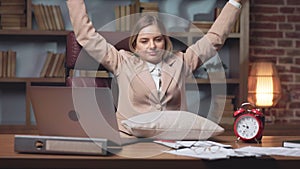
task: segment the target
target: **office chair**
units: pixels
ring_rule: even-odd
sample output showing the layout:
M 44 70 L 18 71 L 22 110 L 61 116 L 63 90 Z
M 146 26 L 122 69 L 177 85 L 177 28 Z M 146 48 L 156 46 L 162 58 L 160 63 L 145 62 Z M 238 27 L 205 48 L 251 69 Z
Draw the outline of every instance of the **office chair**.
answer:
M 73 31 L 67 35 L 66 54 L 66 59 L 65 66 L 66 70 L 65 74 L 66 80 L 66 86 L 77 87 L 111 87 L 112 79 L 111 77 L 81 77 L 73 76 L 71 72 L 75 72 L 71 70 L 79 70 L 106 71 L 106 69 L 94 59 L 88 56 L 81 56 L 79 57 L 82 47 L 77 41 Z M 119 51 L 120 49 L 129 50 L 129 44 L 128 46 L 130 34 L 129 32 L 99 32 L 107 41 L 116 47 Z M 94 67 L 98 67 L 97 70 L 92 70 L 96 68 Z M 80 60 L 77 64 L 78 58 Z

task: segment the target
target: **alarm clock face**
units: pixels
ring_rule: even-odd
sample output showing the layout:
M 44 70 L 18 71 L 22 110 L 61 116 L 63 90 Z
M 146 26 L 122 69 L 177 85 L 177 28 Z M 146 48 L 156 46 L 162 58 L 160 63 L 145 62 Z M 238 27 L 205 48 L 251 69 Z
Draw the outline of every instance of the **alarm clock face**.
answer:
M 251 114 L 245 114 L 236 119 L 234 128 L 235 128 L 236 135 L 240 137 L 241 139 L 246 140 L 250 140 L 254 138 L 259 134 L 260 124 L 259 120 L 253 115 Z

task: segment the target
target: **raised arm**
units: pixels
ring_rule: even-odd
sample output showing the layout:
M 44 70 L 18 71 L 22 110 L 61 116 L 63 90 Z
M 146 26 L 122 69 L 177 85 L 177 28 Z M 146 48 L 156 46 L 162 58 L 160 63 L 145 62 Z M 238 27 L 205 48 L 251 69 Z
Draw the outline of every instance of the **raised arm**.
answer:
M 185 55 L 185 59 L 191 71 L 195 70 L 199 65 L 199 61 L 205 62 L 207 60 L 211 57 L 215 55 L 216 55 L 217 51 L 222 47 L 236 21 L 237 20 L 241 10 L 242 0 L 230 0 L 231 2 L 228 1 L 227 3 L 222 10 L 221 14 L 217 18 L 212 26 L 205 36 L 199 40 L 193 45 L 190 46 L 186 51 Z
M 236 20 L 237 20 L 241 10 L 241 0 L 229 0 L 222 10 L 221 14 L 218 17 L 214 23 L 211 28 L 205 36 L 206 39 L 209 40 L 216 50 L 219 50 L 223 45 L 228 36 L 232 29 L 232 28 L 235 24 Z
M 109 44 L 99 33 L 97 33 L 94 27 L 87 14 L 86 8 L 84 0 L 67 0 L 67 4 L 69 11 L 70 18 L 76 38 L 78 42 L 89 54 L 91 56 L 109 70 L 113 72 L 117 69 L 119 61 L 119 56 L 118 52 L 113 45 Z

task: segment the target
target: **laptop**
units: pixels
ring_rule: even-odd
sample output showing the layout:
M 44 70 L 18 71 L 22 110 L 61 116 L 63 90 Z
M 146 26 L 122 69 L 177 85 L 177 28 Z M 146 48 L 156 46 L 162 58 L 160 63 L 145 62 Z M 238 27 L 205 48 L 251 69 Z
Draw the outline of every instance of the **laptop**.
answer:
M 74 88 L 70 87 L 44 86 L 31 86 L 29 89 L 29 93 L 39 133 L 39 135 L 52 136 L 93 138 L 108 139 L 108 148 L 121 148 L 121 146 L 142 141 L 149 141 L 148 139 L 144 139 L 121 137 L 118 126 L 112 92 L 109 88 L 78 87 Z

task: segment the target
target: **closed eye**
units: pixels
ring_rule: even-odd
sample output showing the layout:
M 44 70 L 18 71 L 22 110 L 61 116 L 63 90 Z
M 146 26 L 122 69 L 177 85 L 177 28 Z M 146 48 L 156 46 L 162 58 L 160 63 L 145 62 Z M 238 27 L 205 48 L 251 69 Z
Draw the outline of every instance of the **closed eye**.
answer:
M 140 39 L 140 43 L 143 43 L 144 44 L 148 42 L 148 39 Z
M 163 37 L 159 36 L 161 37 L 157 37 L 156 36 L 155 41 L 159 42 L 163 41 Z

